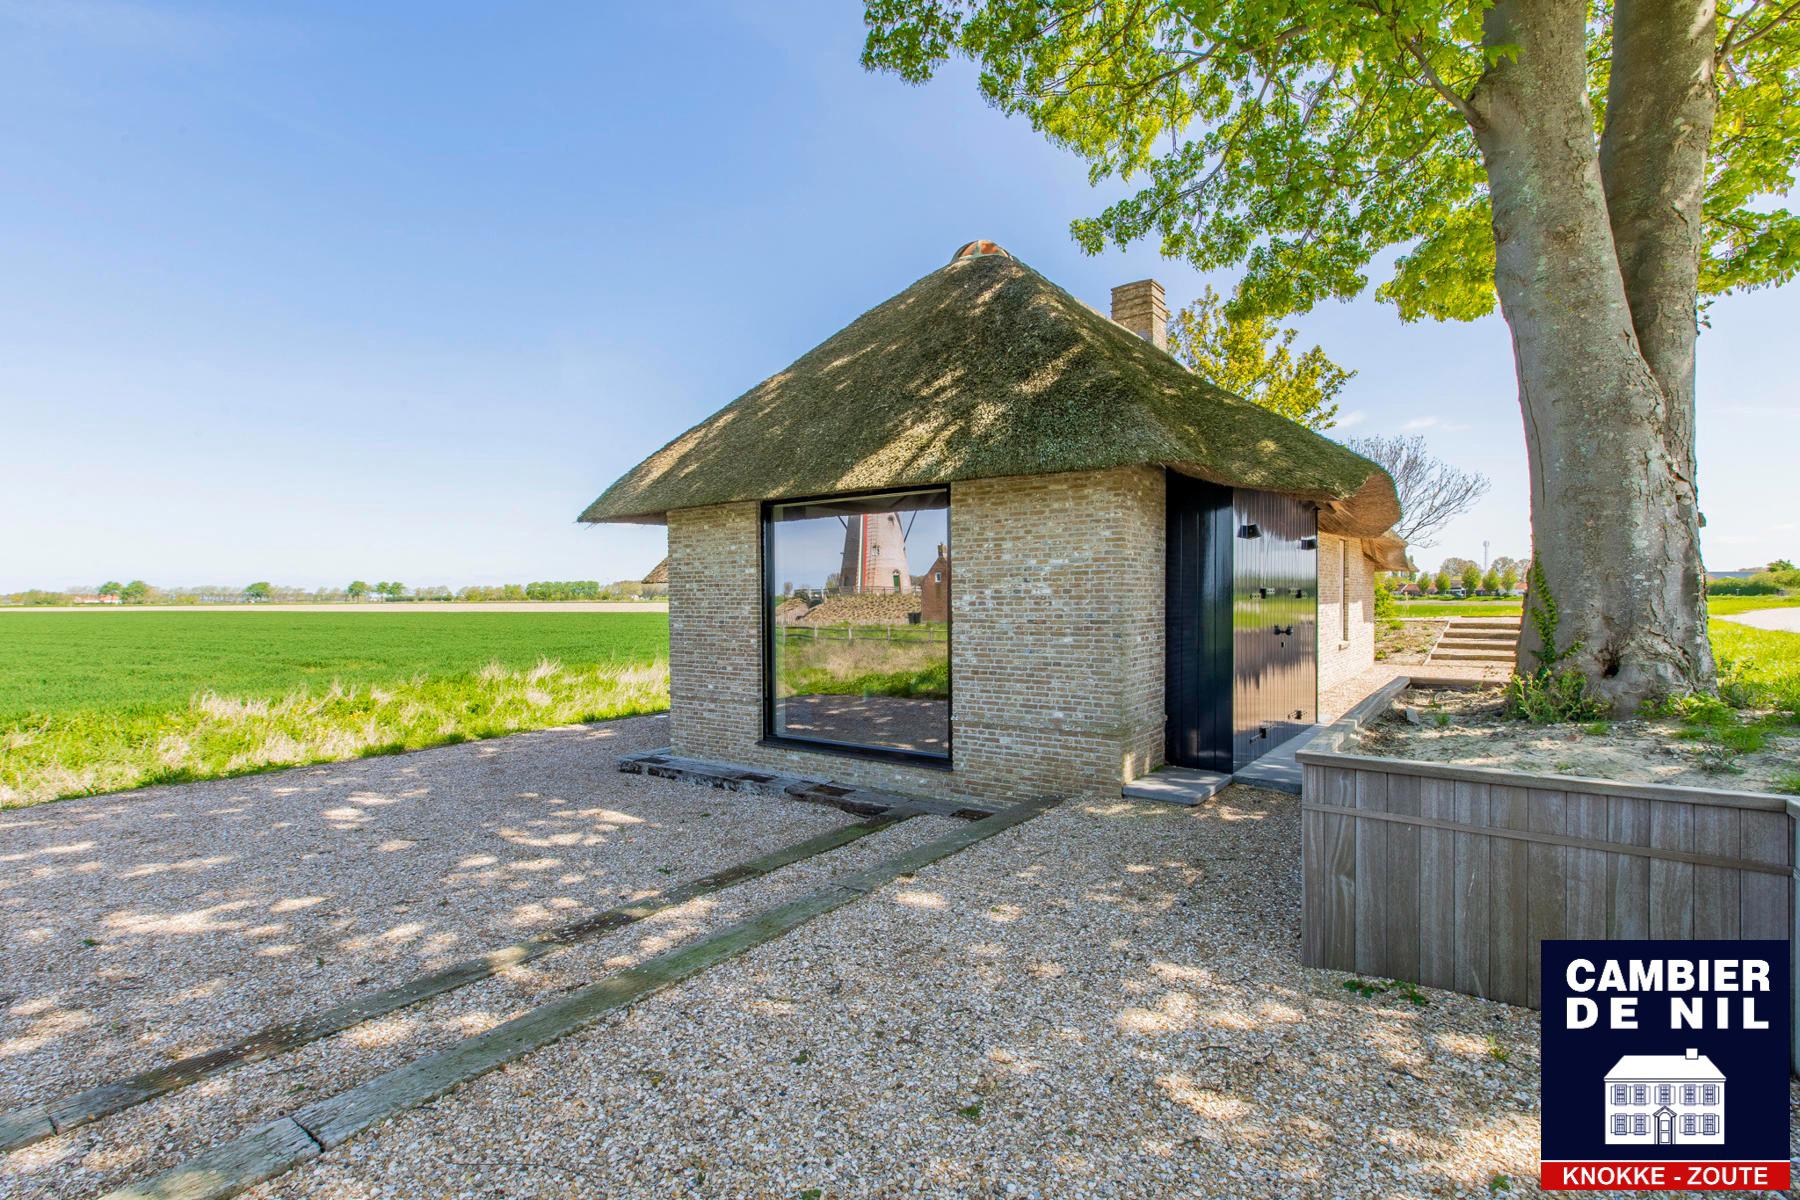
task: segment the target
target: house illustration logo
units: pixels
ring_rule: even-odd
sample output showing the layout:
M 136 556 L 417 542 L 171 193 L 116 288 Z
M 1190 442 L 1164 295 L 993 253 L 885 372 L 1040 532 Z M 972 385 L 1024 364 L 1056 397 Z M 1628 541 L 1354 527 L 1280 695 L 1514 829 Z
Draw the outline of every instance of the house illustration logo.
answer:
M 1644 1145 L 1723 1144 L 1725 1140 L 1725 1075 L 1704 1055 L 1689 1047 L 1684 1054 L 1625 1055 L 1605 1074 L 1605 1143 L 1612 1145 Z

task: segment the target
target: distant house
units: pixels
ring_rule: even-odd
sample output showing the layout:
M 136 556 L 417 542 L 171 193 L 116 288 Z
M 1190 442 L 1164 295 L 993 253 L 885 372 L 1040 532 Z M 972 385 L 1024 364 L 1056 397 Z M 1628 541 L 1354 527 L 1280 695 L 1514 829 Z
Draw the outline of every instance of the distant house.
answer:
M 117 605 L 122 603 L 122 598 L 116 594 L 99 594 L 71 594 L 67 596 L 68 603 L 80 605 Z
M 949 620 L 949 606 L 951 569 L 947 546 L 940 543 L 937 547 L 937 556 L 929 569 L 919 580 L 919 588 L 921 599 L 921 621 L 927 623 L 943 623 Z
M 1319 692 L 1373 664 L 1373 574 L 1406 567 L 1394 482 L 1375 464 L 1312 430 L 1213 386 L 1167 353 L 1164 291 L 1153 279 L 1114 287 L 1110 320 L 990 241 L 978 241 L 661 449 L 609 487 L 580 519 L 668 526 L 672 754 L 912 793 L 1010 800 L 1049 794 L 1106 795 L 1164 763 L 1230 773 L 1316 723 Z M 908 637 L 881 614 L 914 602 L 922 629 Z M 801 593 L 824 597 L 801 621 L 792 616 Z
M 1630 1055 L 1622 1057 L 1605 1076 L 1605 1143 L 1626 1145 L 1719 1144 L 1724 1142 L 1725 1077 L 1709 1058 L 1689 1047 L 1683 1055 Z

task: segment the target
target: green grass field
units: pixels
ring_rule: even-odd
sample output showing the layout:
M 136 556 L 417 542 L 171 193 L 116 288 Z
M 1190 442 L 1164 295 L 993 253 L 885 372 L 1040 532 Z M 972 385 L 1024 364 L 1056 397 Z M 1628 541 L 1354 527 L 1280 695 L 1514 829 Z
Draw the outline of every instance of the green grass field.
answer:
M 1396 600 L 1395 615 L 1402 618 L 1413 617 L 1437 618 L 1447 616 L 1517 616 L 1522 612 L 1520 599 L 1514 598 L 1490 600 L 1484 599 L 1460 600 Z
M 1800 595 L 1778 595 L 1774 596 L 1715 596 L 1708 600 L 1708 612 L 1714 616 L 1724 616 L 1761 609 L 1793 607 L 1800 606 Z
M 1710 624 L 1711 639 L 1719 668 L 1723 694 L 1749 707 L 1781 710 L 1800 721 L 1800 633 L 1766 630 L 1715 619 Z
M 1395 616 L 1402 618 L 1440 618 L 1448 616 L 1520 616 L 1522 611 L 1522 600 L 1515 598 L 1491 600 L 1483 599 L 1461 600 L 1409 600 L 1395 601 Z M 1800 605 L 1800 595 L 1778 596 L 1761 597 L 1720 596 L 1709 599 L 1708 610 L 1712 616 L 1721 616 L 1759 609 Z
M 660 613 L 126 613 L 0 613 L 0 806 L 413 749 L 568 723 L 663 710 L 667 704 L 667 615 Z
M 919 626 L 858 626 L 848 638 L 845 626 L 817 628 L 802 625 L 782 628 L 776 654 L 780 695 L 878 695 L 946 699 L 950 696 L 948 629 L 943 624 Z
M 556 725 L 664 710 L 668 704 L 666 613 L 123 613 L 0 613 L 0 807 L 420 748 Z M 948 690 L 943 647 L 910 630 L 895 638 L 794 640 L 783 658 L 784 690 L 936 695 Z M 1800 711 L 1800 636 L 1714 621 L 1713 635 L 1727 685 L 1754 692 L 1753 705 Z M 1715 599 L 1713 615 L 1800 603 L 1800 597 Z M 1431 606 L 1471 612 L 1477 604 L 1452 602 Z

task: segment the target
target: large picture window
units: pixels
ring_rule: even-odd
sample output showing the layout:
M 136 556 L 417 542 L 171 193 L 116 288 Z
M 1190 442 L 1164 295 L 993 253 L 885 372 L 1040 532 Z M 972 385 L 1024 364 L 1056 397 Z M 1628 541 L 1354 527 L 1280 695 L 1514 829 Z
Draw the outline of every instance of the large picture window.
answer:
M 767 639 L 767 735 L 898 755 L 948 759 L 950 749 L 950 556 L 948 491 L 937 489 L 872 496 L 771 504 L 765 507 L 764 583 Z

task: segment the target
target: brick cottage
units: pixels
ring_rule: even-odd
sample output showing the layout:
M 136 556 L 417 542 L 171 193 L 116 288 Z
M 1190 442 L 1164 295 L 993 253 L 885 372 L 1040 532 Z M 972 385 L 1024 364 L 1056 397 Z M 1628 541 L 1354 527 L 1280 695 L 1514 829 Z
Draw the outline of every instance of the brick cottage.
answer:
M 671 652 L 670 754 L 907 793 L 999 801 L 1049 794 L 1107 795 L 1165 764 L 1229 775 L 1315 722 L 1318 692 L 1372 664 L 1374 571 L 1404 566 L 1394 484 L 1377 466 L 1316 433 L 1210 385 L 1166 353 L 1163 289 L 1148 280 L 1114 289 L 1109 320 L 990 242 L 978 242 L 651 456 L 606 491 L 581 517 L 590 522 L 667 523 Z

